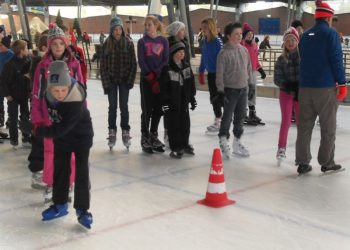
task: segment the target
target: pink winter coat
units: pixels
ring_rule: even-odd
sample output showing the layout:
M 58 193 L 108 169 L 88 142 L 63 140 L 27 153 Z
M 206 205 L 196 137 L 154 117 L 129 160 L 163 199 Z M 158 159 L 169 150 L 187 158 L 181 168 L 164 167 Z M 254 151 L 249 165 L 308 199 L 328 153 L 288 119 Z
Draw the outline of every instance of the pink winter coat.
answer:
M 246 43 L 243 39 L 241 43 L 244 47 L 246 47 L 249 53 L 251 61 L 252 66 L 252 70 L 255 71 L 256 71 L 261 68 L 261 66 L 258 59 L 259 51 L 259 50 L 255 42 L 253 40 L 251 44 Z

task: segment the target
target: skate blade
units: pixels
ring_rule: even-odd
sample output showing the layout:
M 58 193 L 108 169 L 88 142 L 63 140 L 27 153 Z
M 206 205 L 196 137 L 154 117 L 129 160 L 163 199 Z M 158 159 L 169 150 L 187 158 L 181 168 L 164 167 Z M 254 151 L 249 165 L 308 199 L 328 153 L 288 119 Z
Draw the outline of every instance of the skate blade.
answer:
M 248 158 L 251 156 L 249 155 L 244 155 L 233 152 L 232 155 L 240 158 Z
M 207 131 L 209 130 L 205 131 L 205 134 L 211 136 L 217 136 L 219 133 L 219 131 Z
M 152 148 L 153 151 L 160 153 L 164 153 L 165 151 L 163 147 L 155 147 L 157 148 Z
M 64 212 L 61 214 L 59 214 L 51 218 L 45 219 L 46 218 L 42 218 L 42 221 L 49 221 L 54 220 L 65 216 L 70 212 L 67 211 L 65 212 Z
M 320 177 L 325 176 L 331 175 L 334 174 L 345 171 L 347 169 L 345 168 L 341 168 L 337 170 L 332 170 L 324 172 L 323 171 L 320 175 Z

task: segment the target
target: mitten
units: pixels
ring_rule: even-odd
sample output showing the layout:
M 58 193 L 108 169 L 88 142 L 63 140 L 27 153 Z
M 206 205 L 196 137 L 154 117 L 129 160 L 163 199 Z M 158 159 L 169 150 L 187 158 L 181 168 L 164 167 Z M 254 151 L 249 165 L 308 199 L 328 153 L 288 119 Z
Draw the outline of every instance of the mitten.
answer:
M 152 82 L 156 80 L 156 73 L 152 71 L 150 72 L 149 73 L 145 75 L 145 79 L 149 82 Z
M 155 81 L 151 82 L 152 93 L 155 94 L 159 94 L 160 92 L 160 85 L 158 81 Z
M 266 77 L 266 75 L 263 69 L 264 68 L 259 68 L 258 71 L 260 73 L 261 77 L 261 79 L 265 79 Z
M 194 110 L 195 110 L 196 106 L 197 108 L 197 103 L 195 98 L 193 97 L 190 103 L 191 104 L 191 108 L 189 109 Z
M 199 73 L 199 82 L 202 86 L 203 85 L 205 84 L 204 73 Z
M 337 99 L 341 101 L 343 101 L 343 100 L 347 95 L 347 85 L 345 84 L 341 85 L 338 85 L 337 89 L 338 87 L 338 90 Z

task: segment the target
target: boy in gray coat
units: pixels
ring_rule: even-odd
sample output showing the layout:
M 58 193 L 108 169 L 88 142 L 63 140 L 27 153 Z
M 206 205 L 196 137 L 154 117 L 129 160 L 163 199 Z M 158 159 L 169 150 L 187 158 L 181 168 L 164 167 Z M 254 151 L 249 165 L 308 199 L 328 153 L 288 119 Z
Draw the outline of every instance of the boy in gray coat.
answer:
M 224 111 L 219 132 L 219 141 L 221 150 L 224 157 L 229 159 L 231 154 L 229 145 L 228 144 L 230 124 L 232 120 L 232 116 L 234 116 L 233 125 L 233 132 L 234 136 L 233 143 L 233 154 L 242 157 L 249 157 L 249 152 L 246 147 L 242 145 L 240 139 L 243 133 L 243 124 L 246 111 L 247 93 L 248 84 L 252 84 L 253 77 L 252 72 L 252 68 L 249 54 L 246 48 L 240 44 L 242 39 L 242 27 L 240 23 L 231 23 L 225 26 L 225 36 L 227 37 L 228 41 L 218 55 L 217 60 L 216 84 L 218 91 L 218 95 L 216 99 L 224 104 Z

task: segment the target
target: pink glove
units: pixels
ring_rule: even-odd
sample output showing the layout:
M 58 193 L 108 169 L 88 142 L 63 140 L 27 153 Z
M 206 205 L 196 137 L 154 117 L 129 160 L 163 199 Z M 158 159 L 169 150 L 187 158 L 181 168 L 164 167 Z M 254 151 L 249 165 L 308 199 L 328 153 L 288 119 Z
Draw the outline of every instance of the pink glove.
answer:
M 344 85 L 340 85 L 337 87 L 338 89 L 337 99 L 341 101 L 343 101 L 343 100 L 347 95 L 347 87 L 345 83 Z
M 204 73 L 199 73 L 199 82 L 201 85 L 205 85 Z

